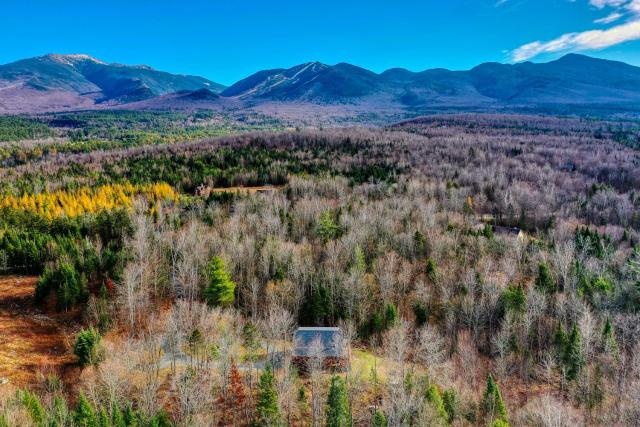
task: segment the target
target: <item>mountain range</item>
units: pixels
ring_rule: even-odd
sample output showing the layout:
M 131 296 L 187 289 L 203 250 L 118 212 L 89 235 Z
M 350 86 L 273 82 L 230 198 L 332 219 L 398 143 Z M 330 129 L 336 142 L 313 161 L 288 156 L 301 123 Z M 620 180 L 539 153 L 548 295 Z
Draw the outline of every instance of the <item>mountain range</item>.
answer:
M 605 105 L 640 112 L 640 68 L 624 63 L 571 54 L 547 63 L 526 62 L 515 64 L 485 63 L 466 71 L 452 71 L 440 68 L 417 72 L 396 68 L 379 73 L 346 63 L 333 65 L 311 62 L 287 68 L 260 71 L 227 87 L 202 77 L 167 73 L 142 65 L 109 64 L 87 55 L 66 55 L 50 54 L 41 57 L 26 59 L 0 66 L 0 113 L 16 113 L 95 108 L 192 108 L 222 105 L 253 105 L 267 102 L 290 103 L 308 103 L 322 105 L 348 104 L 386 106 L 408 110 L 429 108 L 452 107 L 476 109 L 522 106 L 563 105 L 568 106 Z
M 88 55 L 80 54 L 64 55 L 50 54 L 45 56 L 21 60 L 5 65 L 0 65 L 0 111 L 23 110 L 29 112 L 45 110 L 84 108 L 100 105 L 113 106 L 152 98 L 175 92 L 207 90 L 207 97 L 215 96 L 225 87 L 202 77 L 186 75 L 179 75 L 155 70 L 147 66 L 141 65 L 136 66 L 117 64 L 109 64 Z

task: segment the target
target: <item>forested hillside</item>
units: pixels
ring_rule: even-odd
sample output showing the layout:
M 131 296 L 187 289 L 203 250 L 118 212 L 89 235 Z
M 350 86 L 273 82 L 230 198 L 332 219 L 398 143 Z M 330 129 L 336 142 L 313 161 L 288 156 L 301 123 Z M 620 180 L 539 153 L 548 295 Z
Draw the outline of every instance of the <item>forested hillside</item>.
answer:
M 640 162 L 638 123 L 527 116 L 485 115 L 430 116 L 382 128 L 288 129 L 259 117 L 230 120 L 223 131 L 213 116 L 136 114 L 135 120 L 123 112 L 52 116 L 1 122 L 10 141 L 30 139 L 25 143 L 9 143 L 0 176 L 0 267 L 5 275 L 34 277 L 30 296 L 4 303 L 0 285 L 0 312 L 29 306 L 29 314 L 55 323 L 68 337 L 64 351 L 72 361 L 49 363 L 44 350 L 40 365 L 0 359 L 0 426 L 389 426 L 512 426 L 637 425 L 640 413 Z M 295 363 L 293 333 L 298 326 L 338 326 L 349 361 L 345 369 L 323 369 L 322 350 L 312 354 L 305 370 Z M 48 147 L 39 156 L 15 154 L 26 147 Z M 0 331 L 10 331 L 10 316 L 0 316 Z M 158 132 L 151 142 L 128 136 Z M 63 148 L 82 142 L 84 149 Z

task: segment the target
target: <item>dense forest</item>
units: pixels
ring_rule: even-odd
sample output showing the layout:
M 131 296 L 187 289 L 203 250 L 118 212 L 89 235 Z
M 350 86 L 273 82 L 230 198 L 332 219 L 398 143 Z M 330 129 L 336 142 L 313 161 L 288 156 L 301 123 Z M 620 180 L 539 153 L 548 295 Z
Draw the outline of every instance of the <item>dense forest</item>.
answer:
M 108 150 L 154 144 L 165 144 L 259 130 L 275 131 L 284 129 L 284 124 L 274 118 L 256 113 L 216 113 L 209 111 L 198 111 L 190 114 L 174 112 L 115 111 L 92 111 L 69 113 L 54 113 L 31 117 L 0 117 L 0 165 L 11 166 L 28 163 L 32 161 L 55 156 L 59 153 L 87 153 L 100 150 Z
M 6 156 L 0 175 L 0 267 L 6 277 L 34 277 L 32 309 L 38 316 L 63 320 L 71 361 L 62 367 L 38 367 L 26 383 L 0 382 L 0 426 L 444 426 L 513 426 L 640 425 L 640 160 L 638 123 L 514 115 L 434 115 L 380 128 L 290 129 L 255 117 L 244 129 L 237 118 L 220 118 L 212 114 L 93 112 L 6 120 L 0 135 L 9 135 L 6 151 L 47 147 L 41 156 Z M 322 351 L 314 352 L 305 370 L 293 362 L 294 332 L 298 326 L 339 326 L 349 359 L 346 369 L 324 369 Z M 150 132 L 161 137 L 130 143 L 130 136 Z M 86 142 L 83 150 L 58 149 Z

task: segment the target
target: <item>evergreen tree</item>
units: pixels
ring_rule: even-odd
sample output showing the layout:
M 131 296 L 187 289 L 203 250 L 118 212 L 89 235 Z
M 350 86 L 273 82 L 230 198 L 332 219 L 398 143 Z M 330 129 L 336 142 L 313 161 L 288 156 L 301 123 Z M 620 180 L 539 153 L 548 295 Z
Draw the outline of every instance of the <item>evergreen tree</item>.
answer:
M 88 329 L 80 331 L 73 348 L 75 354 L 78 358 L 79 364 L 84 367 L 89 365 L 96 364 L 100 361 L 99 346 L 101 339 L 99 332 L 92 327 Z
M 498 386 L 495 382 L 491 374 L 489 374 L 487 378 L 487 386 L 483 396 L 482 405 L 483 412 L 487 420 L 492 423 L 497 420 L 500 420 L 508 424 L 508 418 L 507 411 Z
M 211 306 L 229 306 L 233 304 L 235 297 L 235 291 L 236 285 L 231 279 L 229 273 L 226 272 L 223 260 L 219 256 L 214 256 L 209 263 L 208 268 L 209 283 L 204 291 L 204 295 L 208 304 Z
M 605 399 L 605 388 L 603 380 L 603 375 L 600 366 L 596 366 L 593 373 L 593 378 L 590 384 L 586 403 L 588 408 L 591 410 L 596 407 L 601 406 Z
M 455 390 L 451 389 L 445 390 L 442 395 L 444 407 L 448 415 L 448 422 L 451 423 L 457 418 L 458 414 L 458 402 Z
M 273 372 L 271 366 L 267 366 L 259 378 L 257 403 L 256 410 L 258 418 L 257 421 L 257 425 L 261 427 L 272 427 L 281 425 L 280 412 L 278 405 L 278 399 Z
M 424 258 L 427 254 L 428 246 L 426 237 L 419 231 L 414 232 L 413 241 L 415 258 Z
M 303 403 L 307 402 L 306 401 L 306 392 L 303 384 L 299 386 L 298 392 L 298 396 L 297 398 L 298 402 Z
M 437 266 L 435 262 L 432 258 L 427 258 L 425 268 L 425 272 L 427 276 L 427 277 L 431 282 L 435 282 L 437 279 L 438 275 Z
M 593 288 L 595 292 L 606 293 L 610 292 L 613 288 L 613 285 L 610 280 L 606 277 L 602 275 L 599 275 L 593 282 Z
M 578 291 L 580 295 L 585 297 L 589 302 L 593 302 L 594 296 L 598 294 L 606 294 L 612 291 L 613 285 L 609 279 L 602 275 L 596 276 L 585 271 L 581 268 L 578 273 Z
M 582 350 L 581 335 L 576 325 L 574 325 L 568 337 L 567 344 L 564 357 L 567 369 L 567 377 L 570 381 L 576 379 L 578 375 L 585 363 L 584 356 Z
M 135 411 L 129 403 L 126 408 L 124 414 L 124 421 L 126 426 L 129 427 L 138 427 L 139 424 L 137 415 Z
M 47 420 L 47 415 L 43 406 L 38 396 L 31 392 L 25 390 L 20 393 L 20 398 L 21 402 L 32 421 L 34 425 L 40 427 L 40 426 L 45 427 Z
M 385 322 L 385 328 L 388 329 L 394 327 L 398 319 L 398 314 L 397 309 L 395 305 L 391 303 L 388 303 L 385 308 L 385 316 L 384 314 Z
M 374 313 L 371 318 L 370 324 L 370 328 L 371 332 L 380 335 L 383 331 L 384 333 L 385 325 L 385 321 L 383 315 L 379 312 L 374 312 Z
M 546 292 L 556 292 L 557 288 L 556 284 L 552 277 L 550 270 L 547 264 L 541 261 L 538 266 L 538 274 L 535 283 L 536 287 L 540 290 Z
M 318 286 L 309 294 L 308 294 L 301 308 L 300 317 L 300 322 L 304 325 L 322 326 L 329 322 L 333 311 L 331 298 L 329 292 L 325 286 Z
M 413 311 L 415 316 L 416 322 L 417 327 L 423 326 L 427 322 L 429 313 L 427 307 L 422 303 L 417 303 L 413 306 Z
M 431 384 L 428 388 L 426 392 L 426 400 L 432 405 L 439 419 L 445 423 L 448 423 L 448 419 L 449 417 L 444 405 L 444 402 L 441 395 L 439 391 L 435 385 Z
M 494 238 L 494 236 L 493 227 L 489 224 L 485 224 L 482 233 L 486 238 L 490 240 Z
M 42 303 L 51 291 L 55 291 L 58 310 L 67 310 L 77 303 L 87 298 L 86 282 L 86 278 L 80 274 L 72 264 L 68 262 L 61 262 L 56 267 L 45 269 L 36 286 L 35 298 L 38 303 Z
M 316 228 L 316 233 L 325 243 L 338 237 L 340 233 L 340 227 L 334 220 L 333 215 L 331 211 L 326 211 L 321 214 L 318 224 Z
M 53 402 L 53 406 L 51 410 L 49 418 L 50 418 L 50 427 L 62 427 L 66 426 L 70 424 L 70 412 L 68 407 L 67 402 L 64 397 L 60 395 L 56 395 Z
M 73 416 L 75 424 L 79 427 L 98 427 L 98 422 L 96 416 L 95 411 L 91 404 L 87 400 L 83 392 L 81 392 L 79 398 L 77 406 Z
M 604 328 L 603 333 L 602 339 L 603 343 L 603 350 L 608 354 L 612 355 L 616 358 L 619 354 L 618 345 L 610 318 L 607 318 Z
M 102 407 L 99 414 L 98 422 L 98 426 L 101 427 L 112 427 L 112 423 L 107 411 L 106 412 L 106 408 Z
M 246 351 L 245 359 L 249 361 L 254 362 L 258 359 L 258 353 L 260 349 L 260 345 L 259 336 L 258 330 L 254 324 L 248 321 L 243 327 L 242 334 L 243 343 Z
M 501 296 L 502 301 L 506 310 L 513 312 L 517 314 L 521 314 L 525 312 L 526 308 L 526 296 L 523 288 L 520 284 L 518 286 L 510 284 Z
M 383 412 L 379 410 L 376 410 L 373 417 L 372 426 L 375 427 L 387 427 L 388 425 L 386 418 Z
M 576 241 L 576 249 L 579 253 L 583 251 L 590 255 L 602 259 L 607 251 L 611 243 L 610 237 L 603 233 L 602 238 L 597 231 L 592 231 L 586 227 L 581 227 L 576 230 L 575 243 Z
M 356 246 L 355 251 L 354 258 L 354 262 L 352 268 L 361 273 L 365 273 L 367 268 L 366 260 L 364 252 L 360 246 Z
M 170 419 L 168 414 L 162 409 L 159 413 L 154 416 L 148 421 L 144 423 L 145 426 L 152 427 L 172 427 L 174 426 Z
M 103 332 L 108 330 L 110 326 L 111 322 L 110 309 L 111 305 L 110 304 L 109 293 L 104 283 L 103 283 L 100 288 L 99 298 L 96 299 L 96 308 L 98 320 L 97 321 L 97 326 L 100 331 Z
M 556 357 L 559 361 L 564 363 L 564 359 L 568 340 L 567 334 L 562 324 L 558 323 L 553 336 L 553 346 L 554 352 Z
M 204 338 L 202 333 L 199 328 L 195 328 L 191 333 L 188 338 L 189 349 L 192 355 L 197 357 L 200 351 L 204 345 Z
M 326 420 L 326 427 L 351 427 L 351 417 L 345 381 L 341 377 L 333 376 L 331 380 L 327 401 Z
M 126 422 L 123 414 L 120 408 L 116 405 L 114 405 L 112 411 L 112 426 L 115 427 L 127 427 L 127 423 Z
M 640 245 L 636 245 L 633 249 L 632 253 L 629 258 L 628 263 L 629 268 L 634 278 L 632 279 L 640 281 Z

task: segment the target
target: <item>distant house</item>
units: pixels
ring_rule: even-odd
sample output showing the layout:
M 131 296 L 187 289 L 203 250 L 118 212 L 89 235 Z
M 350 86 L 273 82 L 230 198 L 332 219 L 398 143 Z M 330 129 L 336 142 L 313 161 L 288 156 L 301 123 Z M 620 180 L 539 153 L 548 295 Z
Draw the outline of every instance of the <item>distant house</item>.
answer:
M 254 186 L 244 187 L 240 186 L 216 188 L 203 184 L 201 184 L 196 188 L 195 193 L 196 196 L 207 198 L 213 193 L 217 193 L 240 194 L 244 195 L 256 193 L 272 193 L 283 186 L 263 185 L 265 186 Z
M 520 228 L 514 227 L 509 227 L 499 226 L 493 225 L 492 228 L 494 235 L 499 235 L 507 237 L 512 237 L 520 240 L 524 239 L 525 234 Z
M 315 362 L 323 369 L 334 370 L 342 370 L 346 368 L 349 362 L 346 343 L 341 329 L 336 327 L 299 327 L 294 334 L 294 347 L 292 355 L 293 363 L 303 372 L 308 372 Z

